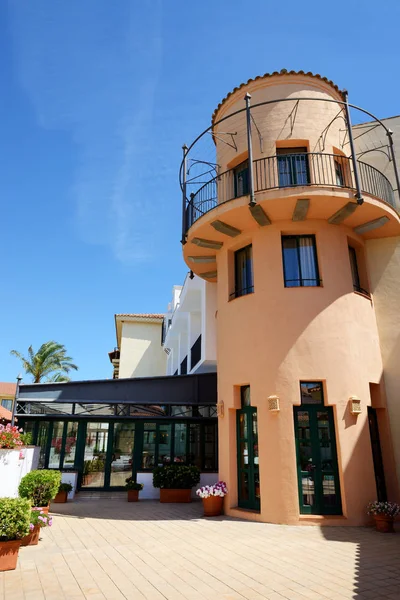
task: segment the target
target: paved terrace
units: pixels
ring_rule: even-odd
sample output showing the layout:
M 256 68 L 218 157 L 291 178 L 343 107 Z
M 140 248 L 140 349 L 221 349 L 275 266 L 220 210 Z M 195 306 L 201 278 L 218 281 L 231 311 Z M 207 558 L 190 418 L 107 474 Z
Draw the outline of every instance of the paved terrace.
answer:
M 64 505 L 52 505 L 56 508 L 53 528 L 44 530 L 38 547 L 21 548 L 17 571 L 0 573 L 0 600 L 106 600 L 138 599 L 155 600 L 239 600 L 370 599 L 400 599 L 400 535 L 380 534 L 371 529 L 343 528 L 292 527 L 255 523 L 225 517 L 204 519 L 200 502 L 184 505 L 168 505 L 150 501 L 127 504 L 124 494 L 93 496 L 80 493 L 75 501 Z

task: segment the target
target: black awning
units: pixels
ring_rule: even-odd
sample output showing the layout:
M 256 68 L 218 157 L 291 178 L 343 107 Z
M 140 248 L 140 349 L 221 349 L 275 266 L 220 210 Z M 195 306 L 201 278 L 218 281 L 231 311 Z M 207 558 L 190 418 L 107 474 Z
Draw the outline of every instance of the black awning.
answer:
M 84 381 L 74 381 L 66 383 L 55 383 L 20 385 L 18 402 L 42 402 L 116 403 L 145 404 L 156 405 L 176 404 L 188 405 L 192 404 L 213 405 L 217 404 L 217 373 L 204 373 L 190 375 L 141 378 Z

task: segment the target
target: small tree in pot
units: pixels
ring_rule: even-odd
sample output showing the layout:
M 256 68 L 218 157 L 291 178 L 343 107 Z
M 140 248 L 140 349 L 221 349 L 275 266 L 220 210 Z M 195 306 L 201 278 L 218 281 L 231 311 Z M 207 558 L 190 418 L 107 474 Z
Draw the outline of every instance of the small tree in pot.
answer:
M 31 506 L 29 500 L 21 498 L 0 498 L 0 571 L 14 570 L 17 564 L 18 554 L 21 543 L 21 539 L 29 533 Z
M 196 466 L 174 465 L 165 465 L 160 467 L 156 467 L 153 471 L 153 486 L 160 489 L 160 502 L 191 502 L 191 489 L 200 482 L 200 471 Z
M 61 481 L 61 472 L 54 470 L 33 470 L 25 475 L 21 480 L 19 487 L 19 493 L 20 497 L 29 499 L 34 507 L 40 507 L 43 512 L 48 512 L 50 501 L 57 495 Z
M 143 489 L 144 485 L 144 484 L 136 482 L 136 480 L 132 477 L 130 477 L 126 479 L 126 483 L 125 488 L 127 490 L 128 502 L 137 502 L 139 499 L 139 492 Z
M 72 491 L 73 487 L 70 483 L 65 483 L 61 482 L 59 486 L 58 491 L 52 502 L 57 503 L 66 503 L 68 498 L 68 494 Z

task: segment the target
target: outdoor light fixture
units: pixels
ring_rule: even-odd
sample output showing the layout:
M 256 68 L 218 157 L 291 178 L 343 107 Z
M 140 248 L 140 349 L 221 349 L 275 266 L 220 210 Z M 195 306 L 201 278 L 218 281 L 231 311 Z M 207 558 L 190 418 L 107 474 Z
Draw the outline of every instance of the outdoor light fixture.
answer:
M 257 205 L 252 206 L 254 205 L 249 206 L 249 209 L 252 216 L 259 225 L 262 226 L 270 225 L 271 223 L 270 219 L 259 204 L 255 204 Z
M 386 216 L 384 216 L 379 218 L 365 223 L 354 228 L 354 232 L 358 234 L 362 234 L 371 231 L 384 225 L 391 220 Z
M 268 409 L 270 412 L 277 413 L 280 411 L 280 401 L 279 397 L 275 395 L 272 395 L 268 397 Z
M 356 416 L 360 414 L 361 414 L 362 410 L 361 409 L 361 399 L 356 396 L 351 396 L 349 399 L 349 404 L 350 412 L 351 414 Z
M 217 416 L 221 418 L 225 417 L 224 416 L 224 404 L 223 400 L 218 400 L 217 405 Z
M 219 249 L 223 246 L 223 242 L 220 242 L 196 237 L 189 241 L 194 244 L 201 247 L 215 249 Z
M 235 237 L 239 235 L 242 231 L 222 221 L 218 220 L 211 222 L 211 226 L 212 226 L 219 232 L 227 235 L 231 237 Z

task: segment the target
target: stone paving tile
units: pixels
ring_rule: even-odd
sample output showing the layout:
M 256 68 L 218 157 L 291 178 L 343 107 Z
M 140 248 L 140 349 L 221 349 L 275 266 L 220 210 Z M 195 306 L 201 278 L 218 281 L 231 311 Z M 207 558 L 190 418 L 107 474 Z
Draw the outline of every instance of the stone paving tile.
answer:
M 150 501 L 127 504 L 125 494 L 87 495 L 81 493 L 74 502 L 57 506 L 53 528 L 42 530 L 42 538 L 38 546 L 22 548 L 16 572 L 0 573 L 0 600 L 260 600 L 400 600 L 400 536 L 380 534 L 370 529 L 337 527 L 333 528 L 292 527 L 250 522 L 226 517 L 203 519 L 201 503 L 168 505 Z

